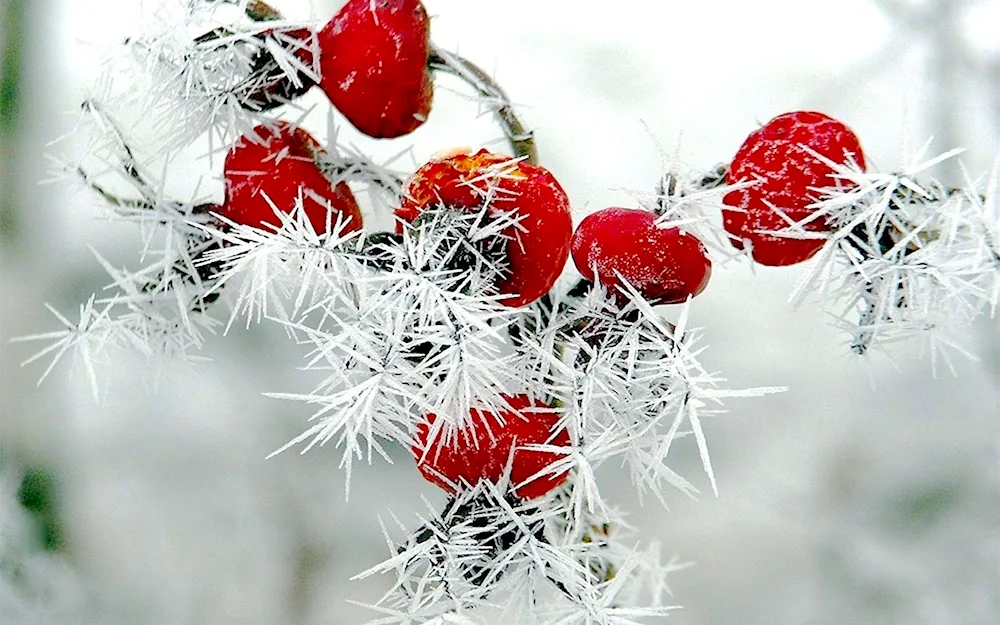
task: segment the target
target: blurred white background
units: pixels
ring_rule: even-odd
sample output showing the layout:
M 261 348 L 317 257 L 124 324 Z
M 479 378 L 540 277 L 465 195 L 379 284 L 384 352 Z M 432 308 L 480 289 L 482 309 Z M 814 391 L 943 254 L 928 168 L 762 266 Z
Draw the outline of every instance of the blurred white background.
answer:
M 18 367 L 34 348 L 8 339 L 57 327 L 42 303 L 70 312 L 107 281 L 88 246 L 118 262 L 135 262 L 139 241 L 128 227 L 94 218 L 93 196 L 67 186 L 37 184 L 47 175 L 46 144 L 67 131 L 108 47 L 127 36 L 154 0 L 0 0 L 5 122 L 0 140 L 0 453 L 7 467 L 42 467 L 54 477 L 64 544 L 37 585 L 37 622 L 179 624 L 359 624 L 376 615 L 346 600 L 375 601 L 390 579 L 347 580 L 389 555 L 377 521 L 391 510 L 412 525 L 425 497 L 438 506 L 442 494 L 419 477 L 406 453 L 355 474 L 349 502 L 333 449 L 263 458 L 303 429 L 308 407 L 261 397 L 263 391 L 307 391 L 313 381 L 298 370 L 300 355 L 275 328 L 259 327 L 210 340 L 203 364 L 166 366 L 154 387 L 151 364 L 130 353 L 105 374 L 107 395 L 95 404 L 80 367 L 62 365 L 38 388 L 42 366 Z M 631 500 L 625 476 L 607 472 L 607 493 L 619 493 L 643 541 L 660 541 L 666 553 L 697 564 L 672 577 L 677 624 L 997 624 L 1000 615 L 1000 322 L 983 318 L 963 339 L 979 360 L 956 358 L 954 375 L 943 369 L 935 378 L 916 343 L 861 361 L 849 356 L 842 336 L 815 304 L 793 310 L 786 300 L 802 268 L 766 269 L 735 262 L 716 267 L 709 290 L 692 304 L 693 323 L 704 328 L 709 369 L 722 371 L 731 387 L 788 385 L 787 394 L 730 402 L 730 413 L 706 425 L 721 491 L 693 501 L 669 492 L 670 510 Z M 820 109 L 854 127 L 873 165 L 889 171 L 932 135 L 936 152 L 964 145 L 963 161 L 973 176 L 987 171 L 1000 148 L 1000 1 L 918 0 L 618 2 L 426 0 L 435 43 L 463 54 L 494 73 L 536 131 L 542 159 L 568 190 L 578 216 L 609 205 L 633 205 L 627 190 L 650 191 L 661 169 L 659 145 L 706 169 L 730 157 L 755 124 L 792 109 Z M 444 147 L 491 142 L 498 133 L 457 83 L 441 78 L 431 120 L 410 137 L 371 148 L 385 156 L 413 146 L 411 164 Z M 340 1 L 273 1 L 291 17 L 326 21 Z M 698 458 L 677 457 L 682 474 L 698 477 Z M 936 172 L 949 183 L 961 183 L 956 168 Z

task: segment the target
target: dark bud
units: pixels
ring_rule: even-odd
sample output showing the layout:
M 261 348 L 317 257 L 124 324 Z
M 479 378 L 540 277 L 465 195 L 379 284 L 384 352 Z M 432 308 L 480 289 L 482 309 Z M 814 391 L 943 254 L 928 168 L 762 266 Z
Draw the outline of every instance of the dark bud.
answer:
M 358 253 L 359 259 L 366 265 L 374 269 L 382 271 L 389 271 L 395 266 L 399 258 L 398 249 L 402 242 L 402 236 L 389 232 L 376 232 L 365 237 L 361 249 Z
M 251 74 L 243 84 L 240 100 L 243 108 L 254 111 L 270 111 L 303 95 L 313 87 L 316 83 L 302 71 L 296 73 L 297 81 L 292 79 L 279 65 L 267 47 L 268 39 L 276 41 L 291 55 L 301 55 L 306 41 L 313 35 L 306 29 L 282 31 L 282 37 L 277 37 L 273 31 L 267 31 L 256 36 L 260 43 L 254 56 Z

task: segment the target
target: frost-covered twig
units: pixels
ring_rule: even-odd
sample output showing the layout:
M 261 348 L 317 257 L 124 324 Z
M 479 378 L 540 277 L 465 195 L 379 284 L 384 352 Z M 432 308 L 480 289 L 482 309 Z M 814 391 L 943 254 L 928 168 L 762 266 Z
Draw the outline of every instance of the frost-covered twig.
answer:
M 843 306 L 837 316 L 852 335 L 851 348 L 859 354 L 868 351 L 870 347 L 917 334 L 942 336 L 940 332 L 968 324 L 985 310 L 995 311 L 1000 270 L 1000 257 L 996 243 L 996 170 L 991 174 L 986 193 L 981 195 L 971 180 L 964 189 L 950 189 L 933 180 L 920 179 L 928 168 L 959 153 L 955 150 L 924 161 L 922 152 L 898 173 L 864 173 L 848 167 L 836 166 L 837 174 L 852 184 L 845 188 L 823 190 L 824 195 L 816 204 L 816 218 L 826 218 L 831 225 L 830 239 L 812 270 L 803 278 L 793 297 L 797 301 L 810 294 L 825 297 Z
M 383 615 L 368 623 L 449 622 L 459 614 L 463 623 L 485 623 L 492 612 L 517 622 L 564 622 L 560 618 L 584 617 L 587 622 L 611 625 L 632 622 L 629 617 L 664 616 L 676 607 L 662 603 L 665 576 L 685 567 L 673 561 L 661 563 L 656 544 L 643 553 L 624 546 L 622 539 L 627 531 L 619 516 L 593 523 L 585 533 L 573 535 L 561 531 L 563 511 L 558 498 L 537 504 L 508 499 L 492 484 L 485 482 L 449 502 L 444 511 L 423 519 L 421 528 L 398 547 L 387 533 L 386 539 L 392 550 L 391 558 L 355 577 L 362 578 L 378 573 L 391 573 L 398 579 L 391 590 L 370 608 Z M 401 523 L 400 530 L 410 533 Z

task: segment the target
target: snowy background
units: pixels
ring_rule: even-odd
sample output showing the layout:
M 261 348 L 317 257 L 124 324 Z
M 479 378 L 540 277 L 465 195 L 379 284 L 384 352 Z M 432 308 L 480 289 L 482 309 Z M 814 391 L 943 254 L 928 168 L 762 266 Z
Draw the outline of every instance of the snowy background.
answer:
M 137 354 L 126 354 L 104 375 L 106 396 L 95 404 L 81 369 L 63 363 L 41 387 L 34 386 L 43 366 L 18 367 L 34 348 L 8 339 L 56 327 L 42 303 L 70 312 L 107 280 L 89 247 L 120 263 L 134 260 L 138 242 L 130 228 L 95 218 L 91 195 L 65 185 L 38 186 L 47 173 L 46 144 L 67 131 L 108 46 L 129 34 L 150 0 L 1 0 L 0 45 L 21 44 L 18 109 L 6 108 L 0 156 L 0 623 L 356 624 L 375 616 L 346 600 L 374 601 L 389 579 L 347 580 L 389 555 L 377 521 L 392 512 L 413 525 L 423 497 L 440 506 L 443 494 L 420 478 L 407 455 L 358 471 L 348 501 L 332 449 L 264 457 L 303 429 L 307 407 L 261 397 L 261 391 L 306 391 L 313 381 L 297 370 L 301 356 L 279 331 L 265 326 L 212 339 L 197 365 L 169 363 L 157 372 Z M 678 624 L 996 624 L 1000 618 L 1000 321 L 985 318 L 962 337 L 978 361 L 960 357 L 934 375 L 918 341 L 862 361 L 849 356 L 842 336 L 814 304 L 793 310 L 786 300 L 802 268 L 766 269 L 734 261 L 716 267 L 710 288 L 691 305 L 694 324 L 705 328 L 706 362 L 736 387 L 788 385 L 789 393 L 730 403 L 730 413 L 706 425 L 721 494 L 714 498 L 704 478 L 698 502 L 670 492 L 670 509 L 632 500 L 626 476 L 609 471 L 603 478 L 642 536 L 694 565 L 671 578 Z M 853 126 L 874 166 L 890 171 L 932 135 L 936 152 L 964 145 L 963 161 L 972 176 L 987 171 L 1000 148 L 1000 1 L 923 0 L 624 2 L 600 7 L 577 2 L 426 0 L 436 44 L 462 53 L 495 74 L 536 131 L 542 159 L 567 189 L 578 217 L 608 205 L 633 206 L 628 190 L 649 191 L 660 173 L 661 149 L 705 169 L 729 158 L 757 122 L 794 108 L 823 110 Z M 371 148 L 384 157 L 413 147 L 400 163 L 409 168 L 443 147 L 494 142 L 498 133 L 459 84 L 443 78 L 429 122 L 410 137 Z M 54 477 L 63 546 L 53 554 L 40 554 L 14 501 L 19 471 L 41 466 Z M 324 22 L 340 1 L 273 2 L 289 16 Z M 962 182 L 954 166 L 936 172 L 948 183 Z M 30 563 L 15 576 L 3 564 L 17 558 Z M 697 476 L 700 461 L 693 453 L 681 470 Z M 4 85 L 15 75 L 8 53 Z

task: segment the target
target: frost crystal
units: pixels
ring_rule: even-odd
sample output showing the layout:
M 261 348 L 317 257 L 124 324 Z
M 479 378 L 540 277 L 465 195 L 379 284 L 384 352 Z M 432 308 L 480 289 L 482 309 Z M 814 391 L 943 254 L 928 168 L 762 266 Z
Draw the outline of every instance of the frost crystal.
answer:
M 393 556 L 356 577 L 360 578 L 379 573 L 393 573 L 398 581 L 391 590 L 370 608 L 382 615 L 369 624 L 440 622 L 487 623 L 489 614 L 498 614 L 510 622 L 545 623 L 579 622 L 617 624 L 640 622 L 642 617 L 664 616 L 677 607 L 662 603 L 665 576 L 684 567 L 673 561 L 661 563 L 656 548 L 641 553 L 624 546 L 627 529 L 617 511 L 602 519 L 587 518 L 588 525 L 579 532 L 565 532 L 565 493 L 558 493 L 542 504 L 526 503 L 507 498 L 490 483 L 484 482 L 449 502 L 442 513 L 431 512 L 417 532 L 398 545 L 386 534 Z
M 129 38 L 118 54 L 108 59 L 105 77 L 94 97 L 107 102 L 116 110 L 139 111 L 157 144 L 158 151 L 169 152 L 186 146 L 206 133 L 225 146 L 264 120 L 267 112 L 290 101 L 310 88 L 318 78 L 318 46 L 315 35 L 299 24 L 271 17 L 259 22 L 252 9 L 255 2 L 169 0 L 145 15 L 140 32 Z
M 948 331 L 968 323 L 988 308 L 995 310 L 1000 263 L 996 242 L 996 170 L 991 176 L 986 194 L 980 196 L 971 180 L 964 189 L 948 188 L 934 180 L 921 179 L 926 169 L 959 153 L 958 149 L 924 161 L 921 154 L 897 173 L 863 172 L 826 161 L 849 186 L 819 190 L 822 199 L 815 203 L 815 218 L 825 218 L 833 230 L 812 271 L 804 277 L 793 298 L 799 300 L 810 294 L 825 295 L 843 307 L 836 313 L 841 325 L 851 333 L 850 348 L 860 354 L 876 346 L 914 335 L 925 335 L 946 343 Z

